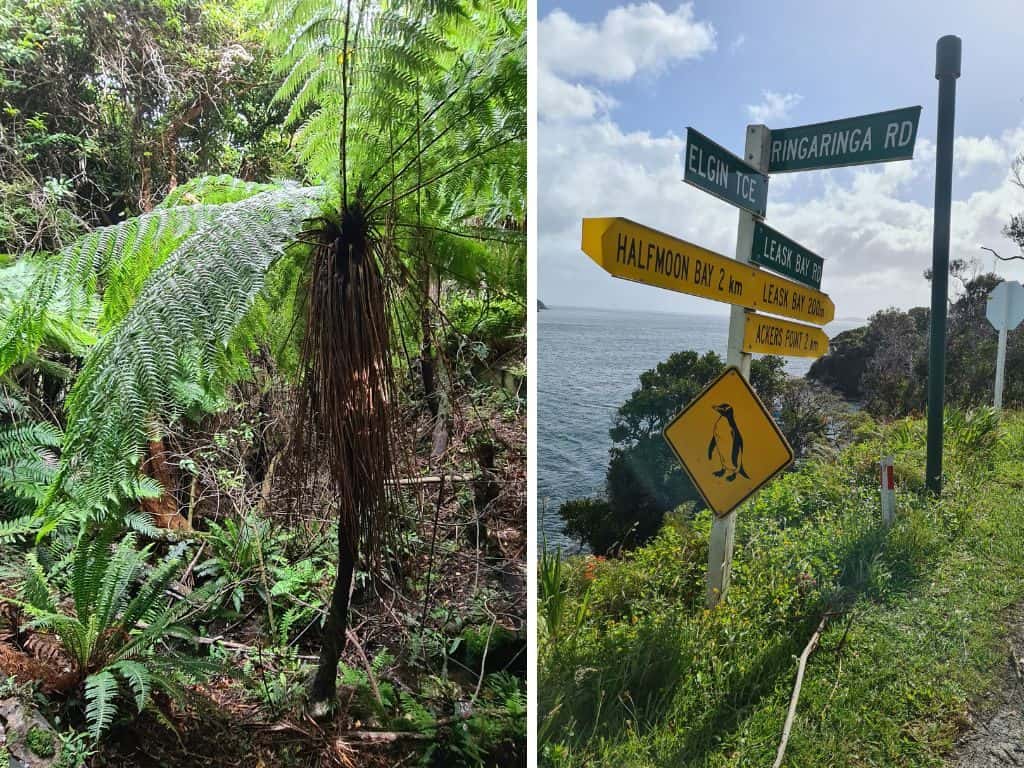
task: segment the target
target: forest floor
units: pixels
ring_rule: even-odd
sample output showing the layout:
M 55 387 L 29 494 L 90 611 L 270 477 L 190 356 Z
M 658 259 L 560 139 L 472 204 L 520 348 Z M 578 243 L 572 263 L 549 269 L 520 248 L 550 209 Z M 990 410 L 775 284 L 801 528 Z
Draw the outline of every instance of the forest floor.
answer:
M 442 461 L 429 461 L 433 419 L 426 412 L 409 410 L 402 426 L 414 457 L 403 471 L 404 533 L 388 556 L 388 574 L 376 582 L 363 572 L 357 573 L 350 620 L 350 638 L 342 658 L 338 712 L 331 721 L 317 721 L 305 714 L 305 693 L 320 647 L 319 628 L 324 602 L 313 603 L 313 620 L 305 618 L 276 639 L 268 628 L 282 625 L 282 609 L 275 600 L 276 617 L 269 617 L 264 601 L 247 602 L 229 616 L 203 626 L 199 653 L 207 652 L 240 674 L 224 674 L 192 687 L 186 704 L 158 697 L 159 709 L 115 725 L 87 765 L 111 767 L 227 768 L 231 767 L 452 765 L 456 764 L 525 765 L 526 591 L 526 432 L 525 387 L 515 394 L 497 385 L 474 383 L 457 392 L 452 405 L 450 440 Z M 334 526 L 323 520 L 302 522 L 303 552 L 321 553 L 313 592 L 324 601 L 333 581 Z M 203 504 L 196 505 L 196 529 L 203 529 Z M 243 581 L 259 584 L 251 572 Z

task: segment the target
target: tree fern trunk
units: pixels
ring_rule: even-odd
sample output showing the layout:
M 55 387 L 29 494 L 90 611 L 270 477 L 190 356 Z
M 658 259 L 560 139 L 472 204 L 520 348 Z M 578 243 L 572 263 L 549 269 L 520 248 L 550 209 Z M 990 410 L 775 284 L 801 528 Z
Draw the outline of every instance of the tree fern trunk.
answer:
M 325 629 L 318 668 L 313 681 L 310 695 L 311 705 L 311 713 L 315 717 L 325 716 L 333 709 L 336 699 L 336 688 L 337 670 L 341 654 L 345 647 L 350 596 L 355 566 L 356 553 L 354 548 L 342 539 L 342 535 L 339 530 L 339 552 L 338 569 Z
M 175 491 L 178 486 L 178 479 L 173 466 L 167 460 L 168 454 L 163 439 L 149 442 L 149 457 L 142 470 L 150 477 L 159 482 L 163 489 L 162 495 L 158 498 L 142 499 L 142 508 L 150 515 L 156 527 L 172 530 L 192 530 L 188 520 L 179 513 Z
M 421 301 L 420 317 L 422 338 L 420 354 L 420 367 L 425 400 L 432 417 L 436 418 L 438 410 L 438 402 L 436 388 L 436 377 L 435 354 L 433 346 L 433 308 L 439 300 L 439 280 L 428 262 L 424 259 L 422 280 L 424 292 Z

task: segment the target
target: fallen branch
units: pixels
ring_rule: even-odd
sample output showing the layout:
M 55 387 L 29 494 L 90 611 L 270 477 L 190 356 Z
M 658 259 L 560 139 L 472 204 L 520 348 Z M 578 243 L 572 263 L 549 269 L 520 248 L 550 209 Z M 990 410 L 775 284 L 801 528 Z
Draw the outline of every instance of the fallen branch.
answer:
M 402 740 L 433 740 L 434 737 L 419 732 L 399 731 L 381 731 L 354 730 L 341 732 L 335 739 L 342 742 L 355 740 L 373 743 L 390 743 Z
M 385 731 L 363 730 L 349 730 L 340 732 L 336 736 L 335 741 L 355 740 L 376 743 L 389 743 L 405 739 L 410 740 L 435 740 L 436 736 L 414 731 Z M 437 719 L 433 724 L 434 728 L 444 727 L 467 720 L 473 715 L 469 709 L 466 713 Z
M 795 715 L 807 662 L 809 657 L 817 647 L 823 630 L 831 614 L 825 614 L 820 621 L 817 628 L 804 649 L 800 657 L 797 675 L 782 735 L 773 768 L 780 768 L 783 762 Z
M 439 475 L 397 479 L 391 482 L 400 486 L 441 483 L 442 479 L 446 482 L 471 482 L 477 479 L 477 475 L 467 474 L 460 475 L 444 475 L 443 478 Z
M 347 638 L 354 646 L 363 664 L 374 696 L 379 706 L 383 709 L 384 704 L 372 666 L 361 645 L 355 633 L 351 629 L 347 629 Z

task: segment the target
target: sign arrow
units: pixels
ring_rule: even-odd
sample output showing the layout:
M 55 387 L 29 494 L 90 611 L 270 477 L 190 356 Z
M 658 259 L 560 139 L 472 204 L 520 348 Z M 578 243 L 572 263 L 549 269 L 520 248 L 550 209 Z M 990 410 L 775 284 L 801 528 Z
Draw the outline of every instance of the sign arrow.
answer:
M 829 340 L 825 333 L 818 328 L 762 315 L 747 312 L 744 331 L 743 351 L 747 353 L 774 354 L 788 356 L 817 358 L 827 353 Z
M 832 322 L 835 311 L 834 304 L 826 294 L 745 264 L 621 217 L 583 218 L 581 249 L 609 274 L 624 279 L 821 325 Z

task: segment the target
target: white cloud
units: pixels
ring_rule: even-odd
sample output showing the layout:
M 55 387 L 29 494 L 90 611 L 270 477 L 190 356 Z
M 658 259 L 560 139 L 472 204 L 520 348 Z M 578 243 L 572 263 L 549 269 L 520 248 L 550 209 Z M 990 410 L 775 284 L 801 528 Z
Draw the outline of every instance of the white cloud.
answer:
M 575 83 L 568 82 L 541 67 L 538 76 L 538 110 L 546 119 L 565 120 L 579 120 L 592 118 L 611 109 L 615 104 L 615 100 L 598 89 Z
M 585 216 L 625 216 L 729 256 L 735 251 L 737 210 L 681 182 L 684 139 L 676 135 L 654 136 L 647 133 L 625 133 L 606 117 L 585 123 L 541 123 L 539 137 L 539 277 L 542 300 L 554 304 L 685 312 L 721 312 L 723 305 L 610 278 L 579 251 L 580 219 Z M 826 258 L 823 287 L 836 304 L 838 317 L 864 317 L 886 306 L 923 306 L 929 302 L 929 285 L 921 275 L 931 262 L 932 211 L 930 202 L 916 202 L 910 189 L 930 184 L 934 177 L 934 144 L 920 138 L 915 159 L 816 175 L 814 199 L 796 199 L 798 192 L 806 196 L 811 174 L 789 174 L 772 180 L 767 222 Z M 951 258 L 985 257 L 978 244 L 1010 250 L 1001 230 L 1011 215 L 1024 209 L 1024 192 L 1011 183 L 1008 171 L 995 183 L 953 202 Z M 1008 157 L 1024 149 L 1024 126 L 993 140 Z M 1021 280 L 1024 267 L 999 267 L 1004 276 Z M 789 184 L 774 184 L 790 177 L 797 179 Z
M 642 71 L 659 72 L 675 62 L 698 58 L 705 53 L 716 49 L 715 31 L 710 22 L 696 21 L 692 3 L 683 3 L 673 12 L 668 12 L 654 1 L 617 7 L 608 12 L 601 23 L 584 23 L 577 21 L 562 10 L 555 10 L 539 22 L 538 34 L 543 67 L 554 73 L 569 77 L 595 78 L 606 81 L 627 81 Z
M 736 53 L 744 44 L 746 40 L 745 34 L 741 33 L 729 44 L 729 53 Z
M 966 176 L 988 165 L 1001 166 L 1006 167 L 1009 163 L 1010 157 L 1006 147 L 998 140 L 988 136 L 980 138 L 972 137 L 957 137 L 954 141 L 954 160 L 959 176 Z
M 625 216 L 729 256 L 735 252 L 737 209 L 682 182 L 683 136 L 624 131 L 612 120 L 613 99 L 592 83 L 629 79 L 641 72 L 655 72 L 675 61 L 697 57 L 714 46 L 714 29 L 695 20 L 689 3 L 670 14 L 651 3 L 615 8 L 600 23 L 582 24 L 558 10 L 541 21 L 538 209 L 539 213 L 538 266 L 541 299 L 552 304 L 724 314 L 724 305 L 611 278 L 580 252 L 580 219 L 592 216 Z M 930 265 L 933 218 L 930 187 L 934 180 L 935 143 L 919 138 L 914 160 L 830 171 L 778 175 L 772 180 L 767 222 L 826 258 L 822 288 L 832 296 L 839 317 L 864 317 L 882 308 L 927 305 L 930 287 L 921 274 Z M 1013 213 L 1024 211 L 1024 192 L 1010 182 L 1009 159 L 1024 150 L 1024 123 L 1000 136 L 957 137 L 955 159 L 958 174 L 972 177 L 959 186 L 972 191 L 953 202 L 951 257 L 982 257 L 980 243 L 1004 251 L 1012 248 L 1000 231 Z M 748 107 L 755 123 L 781 120 L 800 100 L 799 94 L 764 92 L 764 103 Z M 1024 279 L 1024 266 L 1000 266 L 1000 273 L 1011 279 Z
M 762 90 L 762 103 L 754 105 L 747 105 L 746 109 L 753 123 L 766 124 L 775 121 L 783 120 L 788 118 L 790 110 L 800 103 L 802 95 L 794 93 L 783 94 L 767 90 Z

